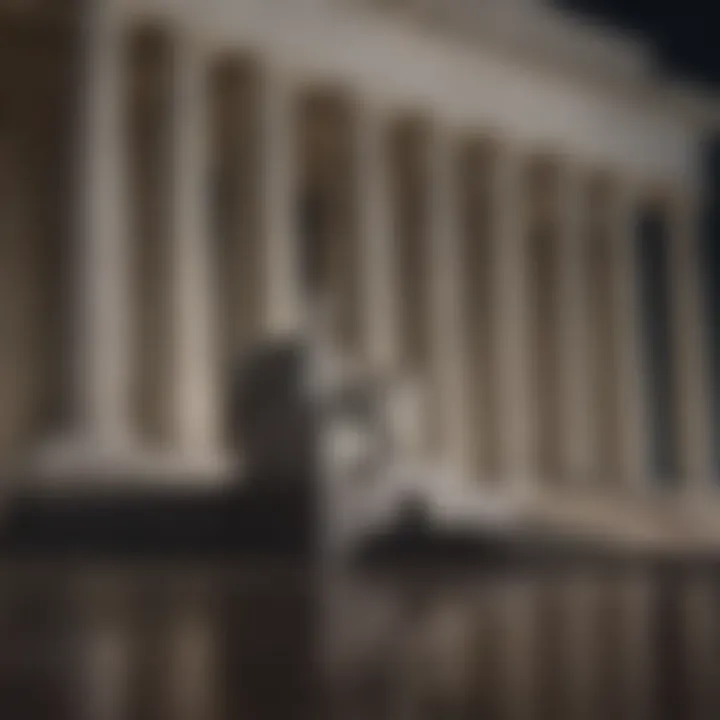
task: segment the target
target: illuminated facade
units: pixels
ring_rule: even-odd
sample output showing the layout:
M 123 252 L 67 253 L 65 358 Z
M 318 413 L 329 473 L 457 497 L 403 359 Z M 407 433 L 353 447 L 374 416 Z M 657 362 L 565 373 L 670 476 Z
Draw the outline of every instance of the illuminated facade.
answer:
M 408 461 L 427 471 L 422 490 L 451 522 L 516 522 L 674 548 L 719 543 L 717 492 L 710 439 L 709 374 L 697 246 L 703 141 L 720 117 L 715 101 L 656 79 L 647 47 L 575 20 L 537 2 L 492 3 L 344 0 L 106 0 L 27 3 L 1 0 L 1 80 L 7 102 L 0 118 L 0 181 L 3 403 L 0 412 L 0 447 L 11 476 L 20 467 L 43 484 L 63 477 L 121 475 L 139 483 L 222 482 L 231 452 L 225 401 L 237 358 L 256 342 L 305 332 L 320 306 L 336 345 L 353 370 L 392 380 L 414 393 L 404 450 Z

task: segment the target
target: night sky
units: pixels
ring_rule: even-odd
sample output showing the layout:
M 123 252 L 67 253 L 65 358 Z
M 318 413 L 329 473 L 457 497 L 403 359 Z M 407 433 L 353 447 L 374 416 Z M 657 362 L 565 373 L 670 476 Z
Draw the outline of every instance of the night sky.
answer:
M 573 9 L 626 28 L 650 39 L 657 49 L 661 63 L 678 75 L 708 84 L 716 89 L 720 88 L 720 8 L 714 0 L 554 0 L 557 6 Z

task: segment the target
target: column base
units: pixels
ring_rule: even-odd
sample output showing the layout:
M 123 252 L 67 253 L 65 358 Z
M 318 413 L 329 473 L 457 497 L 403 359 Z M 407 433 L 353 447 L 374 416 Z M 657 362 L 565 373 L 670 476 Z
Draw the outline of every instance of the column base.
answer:
M 35 487 L 48 489 L 87 485 L 117 489 L 119 487 L 164 487 L 171 488 L 191 485 L 210 486 L 222 484 L 239 475 L 239 468 L 229 455 L 222 452 L 191 453 L 143 447 L 138 441 L 127 441 L 105 445 L 80 437 L 68 437 L 49 442 L 36 449 L 16 471 Z

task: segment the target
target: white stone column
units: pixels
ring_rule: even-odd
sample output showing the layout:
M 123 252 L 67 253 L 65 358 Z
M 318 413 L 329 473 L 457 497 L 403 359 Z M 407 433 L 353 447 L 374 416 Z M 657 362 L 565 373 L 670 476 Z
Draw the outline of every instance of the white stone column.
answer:
M 291 334 L 299 330 L 304 319 L 301 291 L 300 250 L 298 243 L 297 146 L 296 110 L 291 78 L 279 68 L 267 66 L 262 69 L 260 81 L 260 174 L 261 231 L 260 238 L 261 268 L 261 323 L 264 333 L 274 336 Z
M 579 168 L 561 165 L 559 180 L 559 219 L 558 236 L 559 288 L 558 299 L 560 350 L 562 473 L 572 485 L 582 485 L 593 472 L 592 423 L 592 403 L 590 391 L 589 320 L 587 287 L 589 280 L 585 244 L 587 240 L 583 233 L 582 216 L 587 209 L 583 204 L 583 179 Z
M 217 316 L 213 295 L 211 238 L 209 231 L 208 200 L 210 196 L 208 172 L 206 115 L 208 108 L 205 59 L 199 41 L 180 30 L 175 38 L 173 72 L 173 199 L 173 239 L 170 280 L 172 296 L 172 405 L 171 420 L 176 448 L 182 456 L 204 462 L 217 456 L 219 435 L 218 372 L 215 337 Z
M 372 368 L 382 371 L 392 370 L 397 363 L 397 301 L 394 284 L 396 276 L 395 259 L 396 248 L 390 214 L 391 195 L 386 127 L 386 118 L 381 108 L 364 99 L 355 109 L 356 143 L 355 147 L 356 177 L 360 231 L 359 244 L 361 253 L 362 325 L 364 352 Z
M 123 99 L 125 95 L 123 72 L 123 18 L 115 0 L 98 0 L 87 3 L 85 15 L 84 101 L 80 131 L 81 150 L 79 187 L 80 201 L 76 251 L 77 271 L 72 281 L 77 291 L 74 318 L 76 332 L 71 341 L 75 348 L 71 404 L 74 408 L 77 439 L 89 454 L 115 456 L 129 443 L 129 402 L 130 354 L 128 226 L 127 198 L 123 118 Z
M 528 343 L 528 292 L 527 287 L 529 267 L 526 242 L 527 198 L 523 192 L 522 173 L 525 165 L 514 148 L 500 148 L 493 182 L 494 208 L 494 226 L 491 240 L 494 244 L 493 254 L 497 281 L 494 285 L 493 312 L 497 314 L 494 326 L 498 335 L 494 343 L 497 355 L 494 364 L 497 369 L 500 452 L 501 471 L 510 486 L 522 490 L 528 487 L 533 475 L 534 461 L 533 434 L 534 414 L 530 394 L 530 363 Z
M 707 492 L 713 473 L 711 443 L 711 404 L 712 392 L 710 387 L 707 327 L 707 313 L 703 312 L 702 295 L 705 280 L 701 276 L 702 261 L 700 257 L 700 206 L 695 198 L 688 196 L 675 196 L 669 202 L 668 265 L 670 273 L 669 283 L 671 295 L 672 338 L 676 369 L 678 445 L 683 486 L 690 491 Z
M 622 439 L 621 458 L 623 477 L 629 488 L 640 490 L 646 488 L 650 476 L 649 465 L 648 422 L 643 383 L 643 327 L 640 299 L 640 277 L 637 265 L 638 190 L 631 179 L 618 179 L 612 191 L 611 206 L 611 251 L 613 270 L 613 326 L 616 330 L 617 336 L 620 410 L 618 414 L 622 425 L 619 435 Z
M 434 126 L 428 137 L 430 198 L 430 214 L 428 242 L 430 296 L 430 331 L 433 374 L 429 412 L 436 413 L 437 425 L 440 429 L 440 449 L 444 459 L 455 472 L 466 473 L 470 468 L 469 433 L 466 388 L 466 353 L 463 331 L 460 255 L 459 214 L 459 174 L 457 170 L 455 147 L 451 134 L 445 128 Z

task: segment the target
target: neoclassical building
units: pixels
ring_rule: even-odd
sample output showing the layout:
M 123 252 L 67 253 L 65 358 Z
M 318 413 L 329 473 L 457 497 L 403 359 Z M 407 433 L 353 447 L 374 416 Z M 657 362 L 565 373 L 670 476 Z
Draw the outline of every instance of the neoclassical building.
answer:
M 0 454 L 8 476 L 42 484 L 80 477 L 123 476 L 142 483 L 221 483 L 233 442 L 225 407 L 236 361 L 256 343 L 303 333 L 321 306 L 336 348 L 353 368 L 414 392 L 413 462 L 434 469 L 422 486 L 443 517 L 459 522 L 498 521 L 670 547 L 720 547 L 718 488 L 710 438 L 711 394 L 698 245 L 699 212 L 703 206 L 702 144 L 720 119 L 717 101 L 659 76 L 650 48 L 613 31 L 589 25 L 538 0 L 468 1 L 396 0 L 4 0 L 0 1 L 0 274 L 1 387 Z

